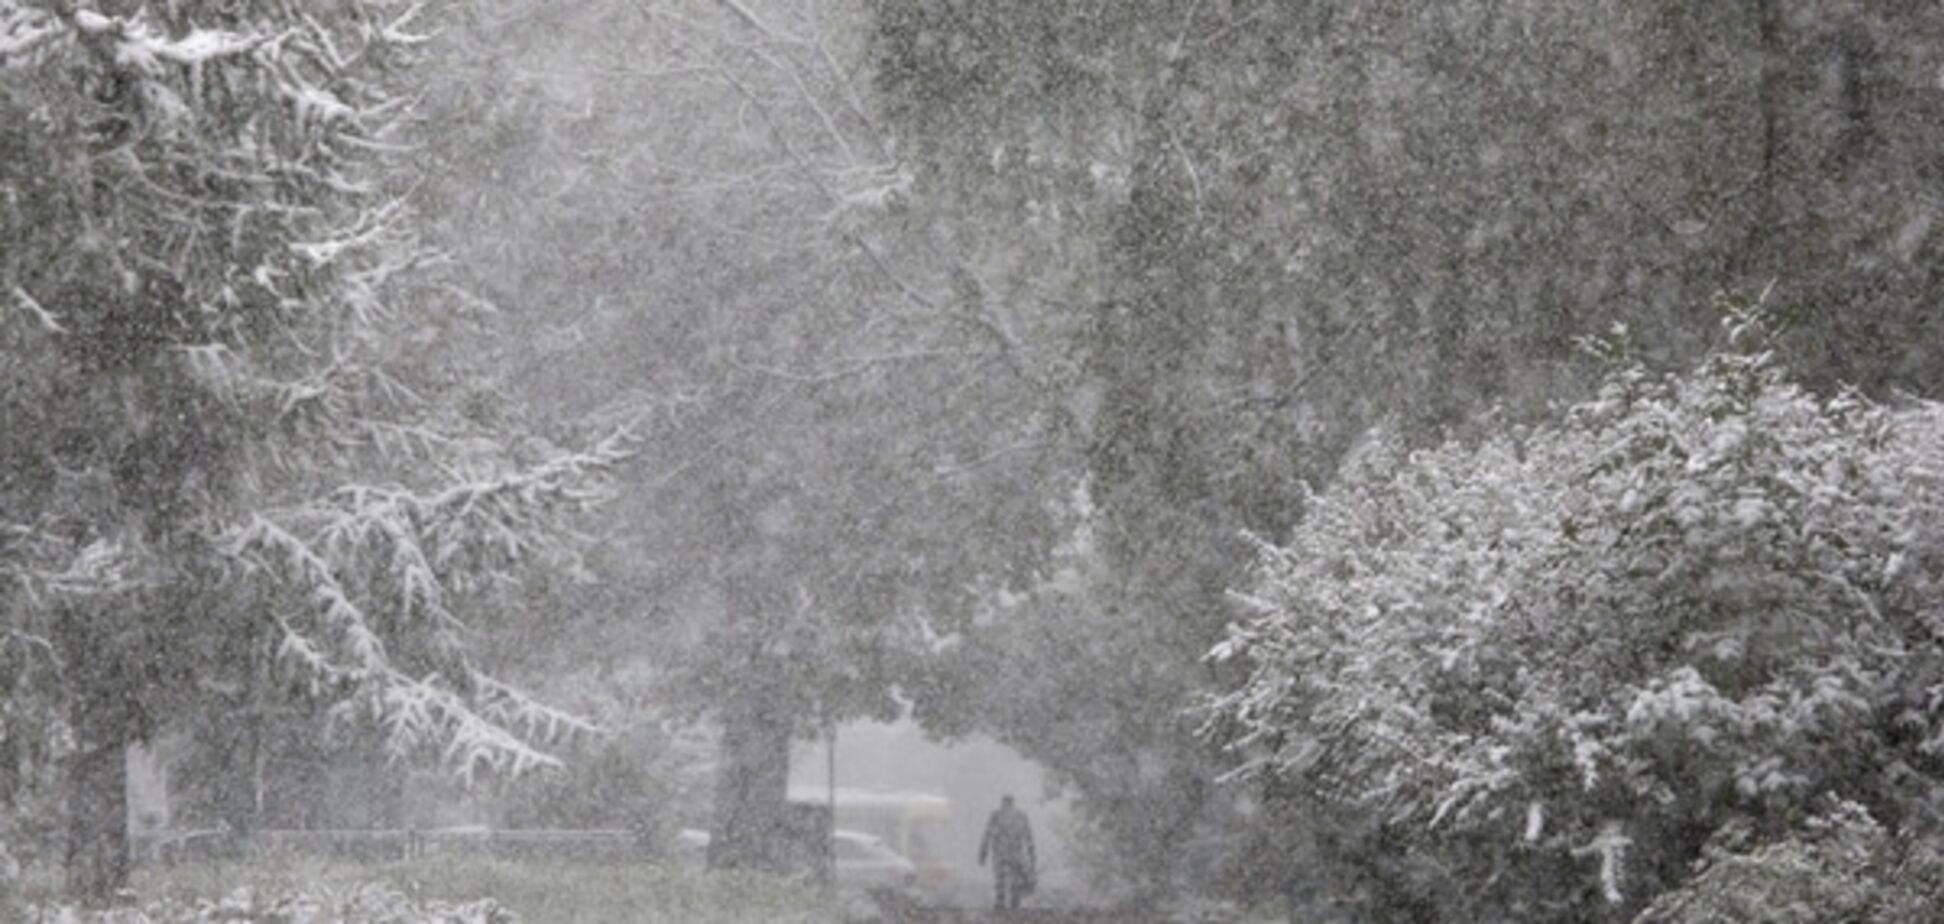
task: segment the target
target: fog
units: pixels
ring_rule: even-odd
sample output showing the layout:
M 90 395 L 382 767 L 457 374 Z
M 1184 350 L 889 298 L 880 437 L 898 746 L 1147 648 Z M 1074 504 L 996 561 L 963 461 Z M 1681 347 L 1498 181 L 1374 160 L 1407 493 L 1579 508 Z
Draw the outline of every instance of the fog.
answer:
M 1034 824 L 1039 863 L 1048 884 L 1075 891 L 1084 890 L 1087 884 L 1074 868 L 1066 840 L 1074 836 L 1072 800 L 1051 787 L 1042 768 L 989 737 L 976 735 L 951 743 L 934 742 L 915 722 L 893 723 L 861 722 L 838 727 L 834 784 L 841 789 L 886 793 L 921 793 L 942 796 L 952 803 L 944 843 L 938 845 L 938 853 L 963 879 L 977 879 L 977 854 L 987 817 L 1005 795 L 1012 795 Z M 790 790 L 794 799 L 810 801 L 826 797 L 831 783 L 829 741 L 801 742 L 792 749 Z
M 1270 0 L 393 0 L 0 0 L 0 918 L 29 920 L 1567 922 L 1934 920 L 1944 904 L 1944 312 L 1944 17 L 1925 3 Z

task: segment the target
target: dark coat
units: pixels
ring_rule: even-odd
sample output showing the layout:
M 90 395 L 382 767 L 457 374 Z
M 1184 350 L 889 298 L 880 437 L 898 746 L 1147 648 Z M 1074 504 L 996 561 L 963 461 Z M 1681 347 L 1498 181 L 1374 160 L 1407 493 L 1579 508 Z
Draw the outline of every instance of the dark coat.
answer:
M 981 866 L 990 858 L 997 867 L 1013 870 L 1031 870 L 1035 865 L 1036 859 L 1030 823 L 1024 812 L 1016 808 L 1003 806 L 991 813 L 981 842 L 978 859 Z

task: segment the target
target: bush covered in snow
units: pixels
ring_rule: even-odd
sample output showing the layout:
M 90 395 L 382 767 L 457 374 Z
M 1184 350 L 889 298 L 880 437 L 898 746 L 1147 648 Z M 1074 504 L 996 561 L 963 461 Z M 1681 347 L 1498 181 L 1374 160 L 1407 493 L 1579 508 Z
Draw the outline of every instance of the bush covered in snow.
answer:
M 235 861 L 143 867 L 108 911 L 88 912 L 61 891 L 50 870 L 31 877 L 11 896 L 0 890 L 0 922 L 146 922 L 165 924 L 194 921 L 368 924 L 707 924 L 826 924 L 863 917 L 870 904 L 848 908 L 812 882 L 758 874 L 702 871 L 672 864 L 589 862 L 565 859 L 491 860 L 446 855 L 396 863 L 375 864 L 278 856 Z
M 1746 823 L 1736 821 L 1718 830 L 1705 849 L 1695 876 L 1680 888 L 1662 895 L 1639 918 L 1640 924 L 1728 924 L 1732 922 L 1764 922 L 1768 924 L 1820 924 L 1829 920 L 1878 924 L 1926 920 L 1944 903 L 1944 860 L 1933 847 L 1900 842 L 1856 803 L 1844 802 L 1807 820 L 1794 837 L 1763 842 Z
M 1748 311 L 1731 314 L 1732 350 L 1715 354 L 1689 374 L 1662 378 L 1618 360 L 1596 395 L 1555 424 L 1482 442 L 1409 452 L 1381 436 L 1354 457 L 1285 544 L 1263 544 L 1249 603 L 1254 612 L 1213 655 L 1246 671 L 1211 707 L 1211 728 L 1244 757 L 1244 769 L 1372 822 L 1451 919 L 1626 920 L 1689 875 L 1704 845 L 1730 824 L 1745 826 L 1755 854 L 1804 830 L 1810 807 L 1831 796 L 1866 805 L 1894 840 L 1933 825 L 1928 798 L 1944 774 L 1939 703 L 1944 700 L 1944 479 L 1944 409 L 1923 402 L 1894 407 L 1798 389 L 1759 347 L 1766 327 Z
M 203 924 L 207 922 L 302 924 L 354 921 L 369 924 L 517 924 L 521 918 L 489 898 L 467 902 L 415 901 L 396 889 L 378 884 L 367 883 L 339 888 L 318 885 L 265 896 L 247 888 L 238 888 L 219 899 L 164 900 L 105 911 L 86 911 L 62 905 L 26 908 L 24 919 L 59 924 Z

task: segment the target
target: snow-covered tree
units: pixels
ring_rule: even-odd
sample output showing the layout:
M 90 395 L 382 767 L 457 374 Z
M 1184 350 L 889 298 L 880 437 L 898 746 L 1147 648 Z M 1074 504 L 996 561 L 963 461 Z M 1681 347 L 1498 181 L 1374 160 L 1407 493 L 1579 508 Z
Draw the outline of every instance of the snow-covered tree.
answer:
M 260 681 L 331 698 L 377 719 L 396 753 L 434 744 L 456 773 L 515 772 L 550 762 L 543 742 L 580 724 L 490 677 L 468 655 L 462 601 L 495 590 L 525 564 L 564 565 L 574 553 L 565 518 L 598 497 L 600 475 L 621 453 L 611 440 L 581 454 L 526 449 L 453 411 L 412 383 L 409 365 L 439 340 L 441 314 L 462 303 L 434 273 L 438 256 L 414 234 L 407 166 L 412 109 L 404 75 L 430 37 L 430 3 L 383 0 L 136 3 L 0 0 L 0 470 L 0 656 L 8 705 L 0 737 L 11 744 L 32 731 L 19 704 L 53 704 L 64 712 L 70 887 L 97 897 L 115 889 L 127 871 L 122 749 L 193 703 L 237 652 L 262 653 Z
M 1728 313 L 1737 349 L 1713 354 L 1693 373 L 1663 378 L 1618 362 L 1596 395 L 1554 425 L 1411 453 L 1379 435 L 1358 453 L 1285 543 L 1263 543 L 1247 604 L 1255 611 L 1213 655 L 1247 667 L 1248 678 L 1213 701 L 1211 724 L 1246 761 L 1243 767 L 1376 820 L 1451 893 L 1454 919 L 1586 920 L 1626 915 L 1685 874 L 1712 832 L 1739 818 L 1769 837 L 1792 829 L 1821 796 L 1857 800 L 1898 832 L 1929 827 L 1928 793 L 1944 778 L 1939 698 L 1944 686 L 1940 450 L 1944 448 L 1944 409 L 1928 402 L 1886 407 L 1848 395 L 1821 397 L 1793 386 L 1765 349 L 1768 326 L 1749 310 Z
M 613 540 L 593 560 L 609 579 L 582 613 L 601 628 L 574 641 L 606 667 L 629 655 L 654 662 L 655 697 L 721 729 L 711 858 L 718 866 L 769 867 L 783 862 L 790 739 L 859 716 L 896 716 L 921 658 L 995 586 L 1019 587 L 1057 528 L 1059 486 L 1071 483 L 1071 447 L 1057 431 L 1059 322 L 1015 304 L 999 281 L 1031 275 L 972 255 L 922 217 L 875 111 L 861 62 L 861 4 L 820 0 L 606 0 L 577 4 L 500 0 L 479 5 L 477 60 L 455 69 L 446 98 L 483 114 L 462 123 L 481 143 L 450 145 L 446 219 L 466 232 L 456 255 L 495 297 L 526 307 L 534 343 L 508 357 L 539 403 L 638 423 L 644 445 L 607 516 Z M 1053 263 L 1034 239 L 1011 256 Z
M 1709 318 L 1691 307 L 1720 287 L 1756 288 L 1778 277 L 1775 300 L 1799 313 L 1779 351 L 1807 383 L 1851 380 L 1873 395 L 1901 388 L 1935 396 L 1944 377 L 1930 334 L 1941 284 L 1930 192 L 1938 156 L 1937 17 L 1915 6 L 1836 0 L 1590 3 L 1294 3 L 873 0 L 875 85 L 921 204 L 930 199 L 969 251 L 996 252 L 1031 233 L 1058 268 L 1037 267 L 1008 307 L 1043 303 L 1081 314 L 1088 474 L 1134 632 L 1073 634 L 1088 644 L 1134 646 L 1133 637 L 1172 624 L 1182 631 L 1135 654 L 1159 666 L 1171 652 L 1180 691 L 1202 681 L 1188 655 L 1219 636 L 1241 529 L 1279 536 L 1300 511 L 1292 484 L 1327 480 L 1358 433 L 1387 419 L 1409 446 L 1479 424 L 1487 407 L 1525 423 L 1590 385 L 1572 360 L 1573 339 L 1624 318 L 1658 363 L 1690 362 L 1708 342 Z M 1155 723 L 1128 721 L 1124 741 L 1153 735 Z M 1122 723 L 1140 712 L 1105 711 L 1097 723 Z M 1128 820 L 1139 832 L 1159 793 Z M 1075 702 L 1054 691 L 1050 709 Z

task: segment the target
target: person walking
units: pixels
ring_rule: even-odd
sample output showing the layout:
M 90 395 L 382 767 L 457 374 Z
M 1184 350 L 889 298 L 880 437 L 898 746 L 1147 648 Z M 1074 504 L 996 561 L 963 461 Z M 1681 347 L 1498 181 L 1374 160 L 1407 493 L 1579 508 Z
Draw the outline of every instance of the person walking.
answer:
M 1016 807 L 1012 795 L 1004 795 L 999 806 L 990 816 L 983 835 L 978 856 L 979 865 L 983 867 L 991 859 L 995 885 L 995 910 L 1018 909 L 1023 898 L 1033 890 L 1036 859 L 1030 823 L 1025 813 Z

